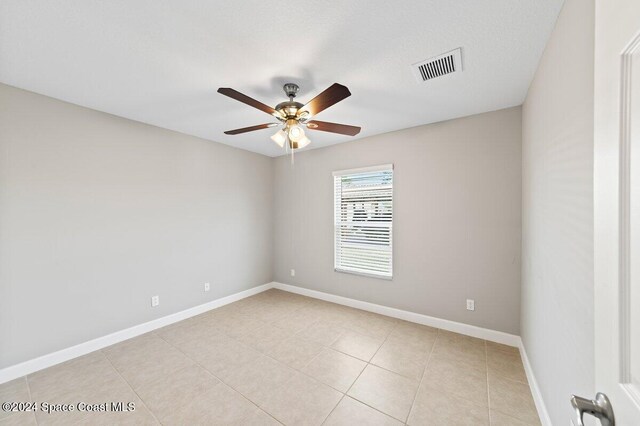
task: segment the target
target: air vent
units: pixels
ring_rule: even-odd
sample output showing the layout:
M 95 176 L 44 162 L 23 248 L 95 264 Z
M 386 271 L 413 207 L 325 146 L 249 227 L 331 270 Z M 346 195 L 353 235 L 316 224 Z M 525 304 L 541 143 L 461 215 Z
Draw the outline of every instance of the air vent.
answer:
M 420 83 L 429 81 L 442 76 L 462 71 L 461 54 L 461 49 L 459 48 L 454 50 L 429 59 L 413 64 L 412 68 L 417 79 Z

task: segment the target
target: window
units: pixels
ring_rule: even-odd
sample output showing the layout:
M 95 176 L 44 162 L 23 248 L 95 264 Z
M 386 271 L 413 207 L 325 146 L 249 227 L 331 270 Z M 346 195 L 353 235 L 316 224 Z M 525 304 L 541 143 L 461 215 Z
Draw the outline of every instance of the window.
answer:
M 393 165 L 384 165 L 365 168 L 334 172 L 334 213 L 335 235 L 335 270 L 390 279 L 392 278 L 392 231 L 393 209 Z

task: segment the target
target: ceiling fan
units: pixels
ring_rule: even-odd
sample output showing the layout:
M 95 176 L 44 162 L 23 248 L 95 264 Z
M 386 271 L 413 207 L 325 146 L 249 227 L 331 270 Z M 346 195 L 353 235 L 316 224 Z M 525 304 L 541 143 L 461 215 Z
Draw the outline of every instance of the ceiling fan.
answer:
M 230 88 L 219 88 L 217 92 L 265 112 L 276 118 L 280 123 L 267 123 L 233 130 L 225 131 L 224 134 L 233 135 L 279 126 L 283 127 L 270 138 L 282 148 L 287 142 L 287 147 L 293 150 L 304 148 L 310 141 L 302 128 L 354 136 L 360 132 L 360 127 L 315 120 L 309 120 L 317 114 L 351 95 L 347 87 L 340 84 L 335 83 L 306 104 L 294 101 L 300 86 L 293 83 L 286 83 L 282 88 L 290 100 L 279 103 L 273 108 L 235 90 Z

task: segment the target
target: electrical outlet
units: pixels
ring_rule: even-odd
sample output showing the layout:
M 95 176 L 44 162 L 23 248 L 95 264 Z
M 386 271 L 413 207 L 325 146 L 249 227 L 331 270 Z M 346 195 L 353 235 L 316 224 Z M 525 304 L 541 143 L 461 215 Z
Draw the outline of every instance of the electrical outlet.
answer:
M 156 296 L 152 296 L 151 301 L 151 305 L 152 307 L 156 307 L 158 306 L 160 302 L 159 301 L 159 297 L 157 294 Z
M 291 269 L 290 272 L 291 277 L 295 277 L 295 269 Z
M 210 284 L 211 283 L 207 282 L 205 283 L 204 284 L 204 291 L 206 292 L 210 291 Z
M 474 311 L 475 309 L 475 301 L 472 299 L 467 299 L 466 302 L 466 309 L 470 311 Z

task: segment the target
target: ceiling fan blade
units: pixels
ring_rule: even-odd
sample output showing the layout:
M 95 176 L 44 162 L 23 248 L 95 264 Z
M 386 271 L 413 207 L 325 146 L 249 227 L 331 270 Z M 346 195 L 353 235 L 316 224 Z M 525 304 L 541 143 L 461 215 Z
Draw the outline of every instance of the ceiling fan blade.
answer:
M 347 87 L 337 83 L 334 84 L 318 95 L 301 108 L 297 115 L 300 116 L 305 112 L 311 116 L 313 116 L 335 104 L 352 95 Z
M 257 125 L 243 128 L 226 131 L 224 133 L 228 135 L 235 135 L 253 131 L 258 130 L 274 127 L 279 125 L 279 123 L 267 123 L 265 124 Z
M 279 113 L 273 108 L 246 95 L 243 94 L 231 88 L 218 88 L 217 92 L 224 95 L 241 102 L 265 112 L 274 116 L 278 117 Z
M 361 128 L 356 126 L 347 125 L 329 122 L 313 120 L 306 123 L 307 127 L 312 130 L 316 130 L 335 133 L 353 136 L 357 135 L 360 132 Z

